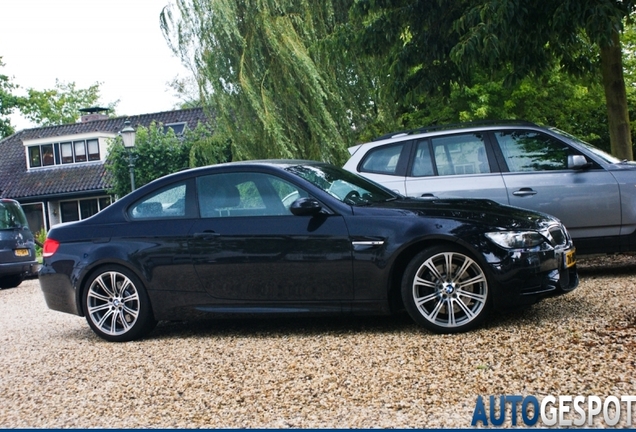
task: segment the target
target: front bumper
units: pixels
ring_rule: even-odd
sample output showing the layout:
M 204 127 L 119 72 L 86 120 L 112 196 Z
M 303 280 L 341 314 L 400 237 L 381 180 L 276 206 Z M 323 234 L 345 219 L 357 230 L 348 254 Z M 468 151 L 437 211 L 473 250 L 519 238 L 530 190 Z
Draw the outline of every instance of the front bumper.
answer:
M 562 295 L 575 289 L 579 283 L 575 260 L 575 247 L 571 246 L 563 248 L 539 251 L 521 251 L 517 250 L 511 251 L 499 262 L 491 265 L 498 281 L 496 289 L 500 291 L 494 299 L 495 307 L 501 309 L 533 304 L 547 297 Z

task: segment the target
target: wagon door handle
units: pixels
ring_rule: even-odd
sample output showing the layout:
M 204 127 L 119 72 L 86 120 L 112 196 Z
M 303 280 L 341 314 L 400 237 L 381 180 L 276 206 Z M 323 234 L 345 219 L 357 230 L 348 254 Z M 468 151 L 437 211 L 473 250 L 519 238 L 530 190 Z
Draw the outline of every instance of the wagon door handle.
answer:
M 199 238 L 203 240 L 211 240 L 219 236 L 220 236 L 220 234 L 212 230 L 205 230 L 207 231 L 192 234 L 195 238 Z
M 522 188 L 518 190 L 514 192 L 513 191 L 513 195 L 518 196 L 530 196 L 535 195 L 538 193 L 536 191 L 531 188 Z

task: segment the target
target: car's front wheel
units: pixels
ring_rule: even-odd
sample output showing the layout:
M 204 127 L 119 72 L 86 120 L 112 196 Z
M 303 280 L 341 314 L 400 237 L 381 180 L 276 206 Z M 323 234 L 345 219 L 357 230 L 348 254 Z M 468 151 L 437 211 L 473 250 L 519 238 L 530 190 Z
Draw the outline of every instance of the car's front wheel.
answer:
M 141 280 L 130 271 L 120 266 L 111 266 L 99 269 L 88 281 L 87 288 L 83 294 L 83 305 L 88 324 L 97 335 L 109 341 L 118 342 L 130 341 L 144 336 L 152 330 L 156 324 L 147 294 Z
M 416 322 L 437 333 L 453 333 L 467 331 L 480 325 L 489 311 L 491 302 L 488 278 L 482 266 L 465 251 L 452 245 L 429 248 L 418 254 L 407 267 L 402 283 L 402 297 L 407 311 Z

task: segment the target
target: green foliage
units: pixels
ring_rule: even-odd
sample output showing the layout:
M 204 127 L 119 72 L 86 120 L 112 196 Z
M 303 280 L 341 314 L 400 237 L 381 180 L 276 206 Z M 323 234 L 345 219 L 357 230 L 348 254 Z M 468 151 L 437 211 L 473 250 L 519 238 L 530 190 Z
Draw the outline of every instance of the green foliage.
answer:
M 135 186 L 140 187 L 162 176 L 191 167 L 225 162 L 231 159 L 228 145 L 220 142 L 215 138 L 210 127 L 200 123 L 194 130 L 187 129 L 182 137 L 177 136 L 170 127 L 165 133 L 162 124 L 152 123 L 148 128 L 141 126 L 136 127 L 136 138 L 135 147 L 129 152 L 123 145 L 121 137 L 117 137 L 111 144 L 107 158 L 106 167 L 113 177 L 113 184 L 110 193 L 122 197 L 131 191 L 129 168 L 131 155 L 134 163 Z
M 527 77 L 513 85 L 506 85 L 504 76 L 494 79 L 475 73 L 471 85 L 452 84 L 449 97 L 436 96 L 432 97 L 423 97 L 417 107 L 403 114 L 400 119 L 403 128 L 408 129 L 429 125 L 484 120 L 511 119 L 527 120 L 540 124 L 558 127 L 579 137 L 607 151 L 610 151 L 606 111 L 602 85 L 593 82 L 587 83 L 555 68 L 550 75 L 546 73 L 542 78 Z
M 46 239 L 47 235 L 47 232 L 44 228 L 34 234 L 35 241 L 36 245 L 35 247 L 36 251 L 36 256 L 41 262 L 42 254 L 42 247 Z
M 181 77 L 176 76 L 173 80 L 169 82 L 169 87 L 171 87 L 175 95 L 180 101 L 179 106 L 181 109 L 196 108 L 202 107 L 202 103 L 198 86 L 194 77 L 195 76 Z
M 74 82 L 66 83 L 56 80 L 56 84 L 54 89 L 41 90 L 28 89 L 28 95 L 23 105 L 20 109 L 24 116 L 39 126 L 49 126 L 74 123 L 79 120 L 81 113 L 78 109 L 96 106 L 100 98 L 100 91 L 99 87 L 100 83 L 96 83 L 85 89 L 77 88 Z M 113 110 L 117 103 L 110 103 L 108 107 Z
M 164 33 L 176 54 L 195 72 L 204 105 L 211 107 L 217 116 L 216 132 L 219 142 L 230 142 L 234 159 L 270 158 L 303 158 L 342 162 L 346 155 L 345 148 L 354 142 L 356 131 L 384 118 L 374 95 L 377 64 L 375 59 L 358 57 L 353 51 L 348 28 L 348 12 L 353 0 L 298 1 L 294 0 L 176 0 L 176 8 L 167 8 L 162 15 Z
M 8 116 L 13 113 L 15 108 L 19 108 L 21 104 L 21 99 L 14 94 L 14 91 L 19 87 L 11 82 L 11 78 L 6 75 L 0 74 L 0 139 L 7 137 L 14 133 L 14 129 Z M 0 57 L 0 67 L 3 67 L 2 57 Z
M 26 90 L 27 96 L 19 96 L 14 93 L 20 87 L 12 82 L 8 76 L 0 74 L 0 139 L 13 134 L 15 130 L 11 123 L 9 116 L 17 110 L 28 119 L 38 126 L 51 126 L 78 122 L 81 113 L 78 109 L 99 105 L 100 93 L 99 82 L 85 89 L 77 88 L 74 82 L 66 83 L 56 80 L 55 89 L 39 90 L 31 88 Z M 111 114 L 114 114 L 114 109 L 118 102 L 107 105 L 111 110 Z M 0 67 L 4 66 L 0 56 Z
M 475 118 L 524 118 L 542 123 L 546 121 L 603 144 L 609 133 L 599 131 L 604 126 L 615 134 L 616 127 L 600 114 L 598 97 L 601 80 L 599 55 L 623 29 L 624 20 L 634 14 L 634 1 L 610 0 L 568 0 L 553 2 L 541 0 L 510 1 L 506 0 L 396 0 L 358 0 L 352 9 L 359 44 L 368 56 L 383 56 L 386 66 L 380 76 L 384 88 L 395 95 L 402 124 L 408 124 L 420 119 L 426 119 L 433 123 L 446 121 L 450 119 L 465 120 Z M 619 98 L 622 89 L 611 85 L 602 98 Z M 612 114 L 612 120 L 622 116 L 619 109 Z M 578 108 L 588 110 L 589 114 L 577 112 Z M 617 146 L 629 146 L 630 142 L 620 142 Z M 574 99 L 551 100 L 562 97 Z M 559 114 L 559 104 L 564 111 Z

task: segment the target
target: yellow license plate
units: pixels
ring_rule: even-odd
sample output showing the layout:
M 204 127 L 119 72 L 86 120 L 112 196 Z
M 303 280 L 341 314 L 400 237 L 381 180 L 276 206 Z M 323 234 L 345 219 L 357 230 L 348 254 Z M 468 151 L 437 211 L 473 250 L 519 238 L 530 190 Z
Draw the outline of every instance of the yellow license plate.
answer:
M 29 256 L 30 254 L 28 249 L 17 249 L 13 252 L 15 252 L 15 256 L 23 257 L 24 256 Z
M 565 255 L 565 264 L 566 268 L 573 267 L 576 263 L 576 250 L 574 249 L 570 251 L 568 251 Z

